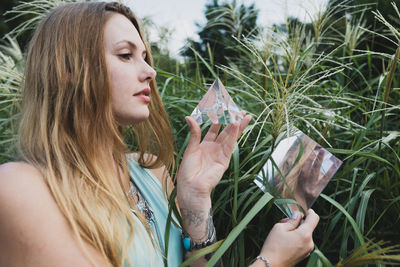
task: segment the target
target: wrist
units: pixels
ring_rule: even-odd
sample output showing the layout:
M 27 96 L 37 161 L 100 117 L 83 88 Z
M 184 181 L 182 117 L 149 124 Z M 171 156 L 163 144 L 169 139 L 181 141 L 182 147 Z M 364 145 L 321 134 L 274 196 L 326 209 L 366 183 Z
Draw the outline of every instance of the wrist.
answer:
M 211 192 L 212 191 L 203 189 L 205 190 L 196 189 L 190 186 L 186 186 L 179 184 L 177 186 L 177 197 L 178 201 L 183 202 L 199 202 L 211 200 Z
M 212 213 L 212 209 L 210 208 L 207 216 L 205 217 L 203 212 L 196 214 L 194 212 L 181 209 L 183 215 L 185 215 L 182 220 L 183 222 L 183 228 L 182 232 L 183 244 L 186 251 L 190 251 L 194 249 L 201 249 L 213 244 L 217 241 L 216 232 L 213 222 Z
M 272 267 L 289 267 L 289 265 L 287 265 L 281 261 L 281 258 L 277 257 L 273 257 L 277 255 L 273 253 L 270 253 L 270 251 L 264 251 L 262 250 L 257 258 L 254 259 L 254 263 L 258 263 L 258 264 L 254 266 L 252 264 L 252 267 L 259 267 L 257 266 L 263 267 L 267 267 L 265 266 Z M 260 258 L 265 258 L 268 262 L 271 265 L 269 266 L 267 265 L 265 261 Z
M 272 267 L 271 263 L 267 257 L 259 255 L 259 256 L 256 257 L 253 261 L 252 267 L 263 266 Z
M 208 210 L 204 210 L 204 206 L 200 209 L 181 207 L 180 208 L 182 220 L 182 226 L 184 234 L 188 235 L 195 242 L 202 242 L 211 236 L 212 230 L 214 228 L 212 214 L 212 210 L 209 206 Z
M 207 235 L 207 239 L 198 241 L 196 241 L 188 234 L 183 230 L 182 234 L 183 244 L 186 251 L 190 251 L 204 248 L 209 246 L 215 243 L 217 240 L 215 227 L 212 224 L 212 226 L 209 230 Z
M 179 187 L 177 193 L 177 198 L 178 204 L 182 212 L 182 209 L 189 209 L 194 210 L 200 212 L 206 212 L 208 215 L 208 212 L 212 205 L 211 202 L 211 198 L 210 194 L 206 195 L 199 194 L 185 190 L 179 190 Z

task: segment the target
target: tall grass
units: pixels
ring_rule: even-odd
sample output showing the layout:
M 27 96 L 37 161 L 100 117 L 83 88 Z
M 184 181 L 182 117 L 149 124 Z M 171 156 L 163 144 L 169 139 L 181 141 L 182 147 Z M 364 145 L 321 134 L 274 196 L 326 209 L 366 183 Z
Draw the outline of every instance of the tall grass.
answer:
M 252 182 L 259 170 L 270 156 L 274 147 L 288 127 L 295 125 L 345 161 L 343 166 L 330 183 L 314 207 L 322 217 L 314 236 L 316 247 L 310 258 L 300 265 L 315 266 L 363 266 L 369 264 L 381 266 L 399 264 L 400 248 L 388 244 L 398 244 L 400 236 L 396 226 L 399 221 L 400 157 L 399 129 L 400 123 L 399 102 L 393 102 L 399 95 L 392 89 L 397 82 L 398 68 L 398 54 L 389 55 L 359 49 L 359 45 L 374 33 L 364 23 L 363 14 L 370 11 L 368 6 L 357 7 L 362 10 L 346 18 L 338 18 L 334 16 L 355 6 L 349 6 L 349 1 L 341 2 L 337 1 L 311 23 L 311 28 L 303 24 L 289 22 L 283 31 L 278 28 L 262 29 L 259 35 L 252 39 L 238 38 L 237 52 L 245 55 L 243 62 L 233 62 L 228 66 L 216 66 L 208 64 L 209 69 L 219 68 L 227 77 L 226 81 L 228 89 L 239 106 L 254 115 L 254 119 L 242 137 L 239 149 L 235 152 L 231 166 L 214 192 L 214 218 L 220 237 L 227 237 L 224 243 L 230 247 L 221 245 L 214 256 L 215 260 L 222 255 L 226 266 L 245 266 L 256 256 L 270 227 L 282 214 L 268 202 L 248 224 L 248 217 L 263 195 Z M 380 75 L 376 77 L 367 76 L 377 67 L 371 64 L 371 57 L 384 61 Z M 377 19 L 394 32 L 397 28 L 393 26 L 377 14 Z M 344 31 L 337 30 L 335 26 L 344 20 L 345 25 Z M 396 37 L 397 31 L 386 38 Z M 398 51 L 397 41 L 392 48 Z M 182 95 L 186 95 L 183 83 Z M 242 227 L 241 222 L 245 222 L 247 227 Z
M 4 45 L 0 45 L 0 158 L 2 162 L 13 159 L 16 157 L 15 144 L 17 130 L 18 118 L 20 110 L 21 92 L 22 77 L 24 60 L 22 53 L 15 39 L 8 36 L 5 41 Z
M 369 6 L 358 7 L 359 13 L 352 13 L 351 1 L 332 1 L 328 8 L 317 13 L 309 25 L 290 20 L 284 27 L 258 29 L 256 37 L 248 38 L 236 35 L 238 60 L 230 60 L 231 64 L 224 66 L 205 60 L 196 52 L 196 69 L 188 71 L 189 64 L 174 62 L 174 69 L 158 69 L 158 86 L 172 123 L 177 145 L 176 158 L 180 161 L 188 139 L 188 129 L 183 118 L 191 112 L 206 91 L 211 80 L 201 75 L 200 66 L 205 65 L 212 75 L 222 74 L 224 83 L 236 103 L 243 109 L 254 115 L 254 119 L 246 130 L 234 152 L 230 167 L 212 194 L 215 224 L 220 242 L 202 252 L 216 251 L 210 264 L 222 258 L 225 266 L 245 266 L 257 255 L 271 226 L 283 216 L 273 204 L 273 198 L 268 194 L 264 194 L 253 182 L 255 176 L 269 158 L 275 146 L 289 127 L 296 126 L 345 162 L 313 207 L 322 218 L 314 234 L 316 248 L 309 258 L 298 265 L 305 266 L 363 266 L 368 265 L 387 266 L 400 264 L 399 239 L 400 199 L 400 95 L 398 90 L 400 33 L 397 27 L 379 12 L 375 12 L 377 22 L 387 27 L 388 33 L 379 35 L 392 41 L 394 54 L 370 51 L 359 44 L 377 34 L 364 23 L 363 14 L 373 11 Z M 9 39 L 8 43 L 1 47 L 0 62 L 0 159 L 2 163 L 15 157 L 12 146 L 16 122 L 18 117 L 23 65 L 23 57 L 13 39 Z M 29 4 L 23 4 L 12 11 L 14 15 L 29 14 L 38 16 L 13 31 L 14 36 L 34 25 L 45 12 L 61 2 L 35 0 Z M 354 16 L 341 17 L 337 16 L 347 11 Z M 345 26 L 341 31 L 336 26 L 343 21 Z M 373 65 L 378 60 L 382 61 L 382 66 Z M 234 20 L 227 26 L 237 27 Z M 211 60 L 214 52 L 209 48 Z M 220 10 L 225 15 L 230 10 Z

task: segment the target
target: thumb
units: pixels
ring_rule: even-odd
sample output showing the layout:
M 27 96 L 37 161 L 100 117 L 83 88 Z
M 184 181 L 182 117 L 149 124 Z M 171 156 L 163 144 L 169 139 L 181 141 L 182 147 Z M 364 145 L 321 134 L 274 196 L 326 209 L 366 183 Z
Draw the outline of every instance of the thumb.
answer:
M 283 224 L 286 226 L 286 230 L 289 231 L 295 230 L 298 227 L 303 216 L 302 215 L 299 211 L 294 211 L 291 218 L 290 218 Z
M 196 149 L 200 142 L 201 138 L 201 130 L 199 126 L 194 120 L 194 119 L 189 116 L 186 116 L 185 119 L 190 129 L 190 135 L 186 151 L 190 151 L 189 152 L 195 149 Z

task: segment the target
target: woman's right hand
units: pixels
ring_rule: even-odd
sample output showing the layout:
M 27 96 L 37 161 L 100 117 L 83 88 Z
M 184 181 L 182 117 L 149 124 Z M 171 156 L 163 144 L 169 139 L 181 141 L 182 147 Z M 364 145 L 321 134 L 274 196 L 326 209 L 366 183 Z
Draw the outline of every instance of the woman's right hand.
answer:
M 314 243 L 312 238 L 312 234 L 319 221 L 319 217 L 312 209 L 308 209 L 305 220 L 302 220 L 303 214 L 299 212 L 295 212 L 293 217 L 288 219 L 284 219 L 280 222 L 274 225 L 274 226 L 267 237 L 261 250 L 260 255 L 266 257 L 270 262 L 272 267 L 285 267 L 294 266 L 294 265 L 310 255 L 314 248 Z M 261 266 L 265 266 L 267 265 L 260 260 L 258 260 L 251 265 L 252 267 Z

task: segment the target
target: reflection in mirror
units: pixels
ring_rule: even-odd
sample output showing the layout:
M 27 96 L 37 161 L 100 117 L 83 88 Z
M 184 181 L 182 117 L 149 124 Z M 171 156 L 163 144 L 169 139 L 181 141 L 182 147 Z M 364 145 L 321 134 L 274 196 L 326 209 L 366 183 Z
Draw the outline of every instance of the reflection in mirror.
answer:
M 295 210 L 299 210 L 303 212 L 310 208 L 342 163 L 341 161 L 298 129 L 293 130 L 286 139 L 281 140 L 273 152 L 270 159 L 266 163 L 258 174 L 254 182 L 265 192 L 269 192 L 276 198 L 275 203 L 282 211 L 286 216 L 290 217 Z

